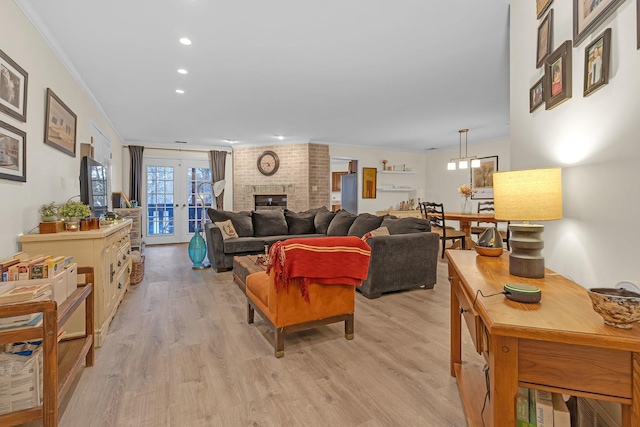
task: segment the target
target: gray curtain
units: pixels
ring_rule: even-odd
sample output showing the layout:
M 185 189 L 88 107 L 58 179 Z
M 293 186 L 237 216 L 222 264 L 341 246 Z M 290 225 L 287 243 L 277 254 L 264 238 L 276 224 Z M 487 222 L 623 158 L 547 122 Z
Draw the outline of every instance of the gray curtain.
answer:
M 129 146 L 130 158 L 130 184 L 129 199 L 138 201 L 138 206 L 141 206 L 143 201 L 141 200 L 142 194 L 142 186 L 144 179 L 142 167 L 143 163 L 143 154 L 144 146 Z
M 210 159 L 212 175 L 212 179 L 213 183 L 217 182 L 225 178 L 225 172 L 226 158 L 228 154 L 227 151 L 222 151 L 210 150 Z M 224 209 L 224 190 L 216 199 L 217 209 L 222 210 Z

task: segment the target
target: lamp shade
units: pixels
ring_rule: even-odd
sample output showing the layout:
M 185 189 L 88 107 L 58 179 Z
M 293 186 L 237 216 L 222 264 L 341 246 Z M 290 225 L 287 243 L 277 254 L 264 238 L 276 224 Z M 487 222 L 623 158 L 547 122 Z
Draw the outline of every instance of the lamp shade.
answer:
M 562 184 L 560 168 L 551 168 L 549 169 L 538 169 L 502 172 L 497 172 L 493 174 L 494 196 L 494 215 L 497 220 L 513 220 L 532 221 L 555 220 L 562 218 Z

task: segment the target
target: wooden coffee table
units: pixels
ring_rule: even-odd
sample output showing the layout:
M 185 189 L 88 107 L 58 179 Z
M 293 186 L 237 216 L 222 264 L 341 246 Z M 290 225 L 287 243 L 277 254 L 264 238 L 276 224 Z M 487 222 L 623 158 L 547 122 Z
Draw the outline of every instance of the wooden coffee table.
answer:
M 258 255 L 246 255 L 244 256 L 238 256 L 234 257 L 233 268 L 233 277 L 234 281 L 242 291 L 244 293 L 246 293 L 246 277 L 250 274 L 265 271 L 266 269 L 266 264 L 257 264 L 256 262 Z

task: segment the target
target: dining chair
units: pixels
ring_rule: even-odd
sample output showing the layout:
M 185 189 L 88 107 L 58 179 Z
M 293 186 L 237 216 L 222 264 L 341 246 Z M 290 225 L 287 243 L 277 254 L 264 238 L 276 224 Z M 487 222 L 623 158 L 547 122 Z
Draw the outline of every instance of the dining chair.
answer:
M 488 227 L 498 227 L 498 223 L 490 223 L 478 221 L 475 226 L 471 226 L 471 234 L 479 237 Z M 478 202 L 477 213 L 494 213 L 494 200 L 489 200 L 487 201 L 482 201 Z M 510 251 L 510 243 L 509 245 L 510 233 L 509 226 L 510 222 L 506 220 L 506 229 L 500 229 L 498 230 L 502 238 L 503 242 L 506 242 L 507 250 Z M 480 224 L 491 224 L 487 226 Z
M 431 231 L 437 233 L 442 243 L 442 258 L 444 258 L 445 245 L 447 240 L 451 240 L 453 244 L 457 240 L 461 241 L 462 249 L 466 249 L 466 234 L 462 231 L 446 226 L 445 214 L 443 204 L 439 203 L 429 202 L 427 201 L 420 204 L 421 211 L 431 224 Z

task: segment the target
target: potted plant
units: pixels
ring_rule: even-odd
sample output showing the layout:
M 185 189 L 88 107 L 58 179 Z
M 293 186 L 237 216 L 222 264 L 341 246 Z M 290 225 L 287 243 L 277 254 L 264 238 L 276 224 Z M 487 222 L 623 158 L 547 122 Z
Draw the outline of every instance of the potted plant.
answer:
M 78 201 L 67 201 L 60 209 L 60 215 L 65 218 L 65 227 L 67 231 L 78 231 L 79 227 L 79 218 L 84 218 L 90 216 L 90 208 L 82 202 Z
M 59 207 L 55 205 L 55 201 L 48 204 L 44 204 L 40 207 L 39 212 L 41 216 L 41 222 L 52 222 L 58 220 Z

